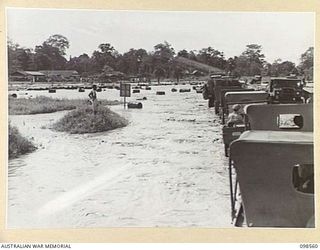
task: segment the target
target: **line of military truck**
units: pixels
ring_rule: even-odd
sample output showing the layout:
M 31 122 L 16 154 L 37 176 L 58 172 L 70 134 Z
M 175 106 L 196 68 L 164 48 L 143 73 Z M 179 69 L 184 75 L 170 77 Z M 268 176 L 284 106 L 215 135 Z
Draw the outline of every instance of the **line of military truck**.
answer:
M 229 159 L 229 178 L 232 222 L 236 226 L 263 227 L 296 227 L 300 228 L 309 227 L 314 227 L 315 223 L 314 218 L 314 170 L 313 147 L 313 113 L 312 94 L 304 89 L 305 84 L 304 80 L 296 78 L 271 78 L 266 90 L 258 90 L 236 78 L 219 76 L 214 76 L 203 86 L 203 97 L 208 100 L 208 107 L 214 107 L 216 115 L 221 116 L 223 141 L 225 146 L 225 154 Z M 243 122 L 230 125 L 227 120 L 235 104 L 241 107 L 240 113 L 243 118 Z

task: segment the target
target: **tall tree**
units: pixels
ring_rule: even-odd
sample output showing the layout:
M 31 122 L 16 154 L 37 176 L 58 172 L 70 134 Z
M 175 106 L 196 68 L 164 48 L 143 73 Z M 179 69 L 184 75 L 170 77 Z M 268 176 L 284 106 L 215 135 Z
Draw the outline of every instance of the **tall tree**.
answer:
M 183 68 L 180 66 L 176 64 L 178 63 L 174 63 L 173 68 L 173 75 L 176 79 L 178 83 L 179 82 L 183 75 Z
M 50 45 L 43 43 L 42 45 L 36 46 L 35 51 L 35 59 L 36 69 L 39 70 L 60 70 L 65 69 L 65 66 L 67 61 L 60 53 L 59 49 Z
M 166 63 L 173 59 L 172 58 L 175 54 L 174 48 L 166 41 L 163 42 L 165 43 L 161 43 L 154 46 L 155 51 L 154 52 L 154 56 L 160 61 Z
M 142 58 L 141 69 L 141 73 L 142 71 L 143 75 L 147 76 L 148 78 L 152 76 L 155 69 L 153 54 L 149 52 L 147 55 Z
M 66 69 L 72 70 L 76 70 L 80 75 L 89 75 L 87 74 L 91 71 L 90 58 L 87 54 L 83 54 L 78 57 L 73 57 L 67 62 Z
M 289 61 L 284 61 L 283 63 L 281 59 L 277 59 L 271 64 L 269 64 L 269 69 L 268 67 L 269 73 L 268 71 L 269 75 L 274 76 L 287 76 L 291 74 L 297 74 L 298 72 L 294 63 Z
M 64 58 L 65 54 L 67 48 L 69 48 L 69 42 L 67 38 L 61 35 L 56 34 L 51 36 L 45 41 L 40 45 L 36 46 L 35 49 L 34 61 L 36 66 L 36 70 L 58 70 L 65 69 L 65 68 L 67 61 L 65 57 Z
M 16 44 L 9 40 L 7 45 L 8 53 L 8 69 L 9 73 L 13 73 L 14 71 L 23 70 L 33 70 L 35 69 L 34 60 L 34 56 L 31 49 L 23 48 L 18 44 Z
M 155 76 L 157 79 L 158 84 L 160 84 L 160 79 L 166 76 L 166 70 L 163 68 L 159 66 L 157 67 L 156 67 L 154 72 L 153 72 Z
M 223 52 L 221 52 L 211 47 L 207 47 L 200 50 L 197 56 L 198 61 L 202 62 L 208 65 L 216 67 L 222 69 L 224 69 L 226 65 L 226 60 L 225 60 Z
M 231 57 L 226 61 L 225 68 L 226 72 L 231 75 L 235 74 L 234 73 L 234 71 L 236 67 L 236 63 L 237 57 L 231 58 Z
M 313 80 L 314 59 L 314 47 L 310 47 L 301 55 L 300 59 L 300 63 L 298 67 L 301 73 L 302 74 L 309 80 Z
M 189 54 L 187 50 L 183 49 L 184 50 L 180 50 L 177 54 L 177 56 L 188 58 L 189 58 Z
M 154 73 L 156 76 L 157 74 L 158 82 L 160 81 L 160 77 L 169 77 L 172 70 L 173 58 L 175 54 L 174 48 L 166 41 L 163 42 L 165 43 L 161 43 L 154 46 L 155 52 L 154 50 L 153 57 L 153 62 L 155 70 Z
M 236 74 L 243 75 L 253 76 L 254 75 L 260 75 L 264 67 L 265 62 L 264 58 L 265 58 L 264 54 L 262 52 L 262 46 L 260 45 L 255 44 L 251 44 L 246 46 L 246 50 L 237 58 L 235 65 L 235 70 Z
M 113 68 L 115 68 L 117 63 L 116 62 L 116 58 L 119 57 L 119 54 L 114 48 L 111 44 L 107 43 L 103 43 L 98 46 L 99 50 L 95 50 L 91 58 L 91 62 L 93 67 L 93 71 L 97 73 L 97 72 L 101 72 L 104 66 L 107 65 Z
M 60 55 L 63 56 L 66 54 L 66 50 L 69 48 L 70 44 L 68 39 L 64 36 L 59 34 L 56 34 L 51 36 L 43 43 L 54 48 L 58 49 Z
M 138 50 L 131 48 L 128 52 L 124 53 L 122 57 L 119 58 L 120 64 L 118 67 L 118 70 L 124 73 L 134 75 L 139 74 L 143 74 L 144 72 L 143 67 L 144 69 L 144 65 L 143 65 L 145 57 L 147 57 L 147 52 L 143 49 L 138 49 Z

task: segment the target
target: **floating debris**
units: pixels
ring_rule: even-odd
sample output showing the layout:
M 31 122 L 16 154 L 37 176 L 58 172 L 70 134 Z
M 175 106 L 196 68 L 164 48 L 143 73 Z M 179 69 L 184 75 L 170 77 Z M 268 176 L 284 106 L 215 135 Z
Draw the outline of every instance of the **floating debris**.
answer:
M 147 97 L 142 97 L 144 98 L 138 98 L 135 100 L 147 100 Z
M 191 89 L 180 89 L 179 92 L 182 93 L 187 92 L 191 92 Z
M 143 106 L 141 102 L 136 103 L 130 102 L 127 104 L 128 108 L 130 108 L 141 109 Z
M 51 88 L 47 91 L 50 93 L 56 93 L 56 89 Z

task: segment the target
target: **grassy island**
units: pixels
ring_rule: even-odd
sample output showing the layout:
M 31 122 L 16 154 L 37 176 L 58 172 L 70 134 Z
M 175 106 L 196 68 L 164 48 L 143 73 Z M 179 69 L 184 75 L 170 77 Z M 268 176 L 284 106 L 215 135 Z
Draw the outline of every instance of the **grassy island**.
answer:
M 28 99 L 24 98 L 9 98 L 9 115 L 24 115 L 33 114 L 50 113 L 58 111 L 75 109 L 88 103 L 88 100 L 80 99 L 59 99 L 42 96 L 37 97 Z M 112 105 L 119 104 L 119 101 L 114 101 L 100 100 L 101 105 Z
M 8 148 L 9 153 L 9 157 L 10 159 L 15 158 L 21 155 L 32 152 L 33 151 L 36 149 L 36 146 L 31 142 L 21 135 L 16 127 L 12 126 L 9 123 L 9 150 Z
M 93 112 L 91 106 L 83 106 L 72 111 L 67 114 L 57 122 L 54 124 L 52 128 L 57 131 L 66 132 L 73 134 L 93 133 L 97 132 L 101 132 L 123 127 L 128 125 L 128 121 L 116 113 L 112 111 L 108 108 L 101 105 L 98 107 L 96 115 Z

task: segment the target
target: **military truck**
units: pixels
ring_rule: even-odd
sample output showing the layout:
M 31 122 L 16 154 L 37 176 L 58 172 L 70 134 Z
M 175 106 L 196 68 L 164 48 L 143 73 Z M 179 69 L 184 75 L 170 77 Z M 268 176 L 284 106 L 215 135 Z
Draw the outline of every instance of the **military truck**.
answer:
M 229 173 L 231 206 L 231 214 L 235 226 L 260 227 L 315 228 L 314 167 L 313 104 L 294 104 L 272 105 L 250 104 L 245 109 L 249 130 L 242 133 L 239 138 L 230 143 Z
M 223 107 L 223 102 L 224 94 L 229 91 L 229 92 L 234 91 L 249 91 L 249 89 L 246 89 L 242 87 L 242 83 L 236 78 L 230 77 L 224 77 L 220 78 L 214 79 L 213 83 L 214 101 L 215 113 L 219 115 L 220 108 Z
M 270 83 L 268 87 L 269 97 L 269 102 L 273 104 L 282 103 L 302 103 L 304 100 L 303 82 L 299 79 L 283 78 L 271 78 Z

